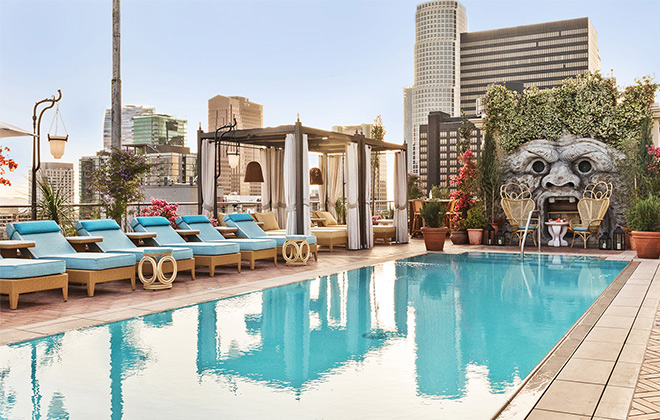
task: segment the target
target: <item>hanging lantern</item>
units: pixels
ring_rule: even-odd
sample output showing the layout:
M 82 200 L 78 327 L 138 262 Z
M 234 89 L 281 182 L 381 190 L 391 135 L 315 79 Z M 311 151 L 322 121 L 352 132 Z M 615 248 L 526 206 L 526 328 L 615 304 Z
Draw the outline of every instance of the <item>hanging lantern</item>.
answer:
M 228 150 L 227 151 L 227 155 L 228 161 L 230 168 L 234 169 L 238 167 L 239 163 L 239 160 L 240 156 L 238 151 L 237 149 L 232 151 Z
M 324 185 L 322 173 L 320 169 L 316 167 L 314 167 L 310 169 L 310 185 Z
M 48 135 L 48 139 L 50 148 L 50 153 L 55 159 L 59 159 L 63 156 L 65 148 L 66 143 L 68 139 L 68 133 L 64 124 L 59 108 L 59 104 L 58 102 L 54 117 L 53 118 Z M 66 135 L 59 135 L 57 134 L 60 120 Z M 54 134 L 49 134 L 53 127 L 53 123 L 55 126 L 55 130 Z
M 495 244 L 498 246 L 504 246 L 506 241 L 505 239 L 506 239 L 504 234 L 502 231 L 498 231 L 496 235 L 495 236 Z
M 611 241 L 607 232 L 605 232 L 600 236 L 599 241 L 599 249 L 606 250 L 612 249 L 611 248 Z
M 613 249 L 618 250 L 625 250 L 625 235 L 623 230 L 619 225 L 613 232 Z
M 50 135 L 49 133 L 48 138 L 51 155 L 56 159 L 60 159 L 64 153 L 66 143 L 68 139 L 68 135 L 64 136 Z
M 261 166 L 258 161 L 253 161 L 248 163 L 245 175 L 244 182 L 264 182 L 264 180 Z
M 495 242 L 495 230 L 491 224 L 487 224 L 485 228 L 484 227 L 483 240 L 483 244 L 486 245 L 490 246 L 494 244 Z

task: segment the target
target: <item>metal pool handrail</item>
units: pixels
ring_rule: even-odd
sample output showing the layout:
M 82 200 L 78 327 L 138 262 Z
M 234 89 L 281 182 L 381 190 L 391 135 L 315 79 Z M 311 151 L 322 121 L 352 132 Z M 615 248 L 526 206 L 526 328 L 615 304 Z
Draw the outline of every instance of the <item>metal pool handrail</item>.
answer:
M 532 216 L 533 213 L 539 213 L 539 218 L 537 227 L 538 235 L 538 239 L 537 243 L 538 249 L 539 254 L 541 250 L 541 231 L 540 214 L 539 210 L 534 209 L 529 212 L 526 224 L 524 233 L 520 244 L 521 248 L 520 255 L 524 260 L 524 247 Z

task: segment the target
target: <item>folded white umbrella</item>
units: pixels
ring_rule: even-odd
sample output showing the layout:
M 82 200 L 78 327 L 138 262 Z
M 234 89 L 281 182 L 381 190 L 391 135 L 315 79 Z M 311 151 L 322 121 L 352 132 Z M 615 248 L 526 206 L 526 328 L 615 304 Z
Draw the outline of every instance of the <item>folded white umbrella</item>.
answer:
M 30 136 L 32 137 L 36 135 L 27 131 L 11 125 L 0 121 L 0 138 L 11 137 L 26 136 Z

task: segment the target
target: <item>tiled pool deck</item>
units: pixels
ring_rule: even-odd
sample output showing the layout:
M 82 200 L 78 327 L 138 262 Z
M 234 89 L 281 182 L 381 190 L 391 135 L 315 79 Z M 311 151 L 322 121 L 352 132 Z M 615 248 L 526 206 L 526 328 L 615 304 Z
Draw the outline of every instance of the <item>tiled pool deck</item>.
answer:
M 613 282 L 540 365 L 501 414 L 502 419 L 634 419 L 660 419 L 660 280 L 659 260 L 633 260 L 635 251 L 605 252 L 596 249 L 544 248 L 542 252 L 599 256 L 603 258 L 634 261 L 621 276 Z M 276 269 L 271 262 L 259 262 L 255 271 L 245 268 L 239 276 L 233 268 L 220 268 L 213 279 L 199 269 L 196 281 L 192 281 L 188 274 L 179 275 L 173 289 L 164 291 L 131 291 L 128 282 L 112 282 L 97 286 L 96 297 L 88 298 L 83 286 L 70 286 L 68 302 L 62 302 L 61 294 L 56 291 L 22 295 L 19 300 L 19 310 L 9 311 L 7 296 L 2 296 L 0 302 L 0 345 L 124 319 L 300 281 L 320 276 L 422 254 L 425 250 L 422 240 L 413 240 L 407 245 L 377 245 L 373 250 L 347 251 L 340 248 L 333 253 L 321 252 L 319 260 L 304 267 L 287 267 L 281 261 Z M 518 252 L 514 247 L 453 246 L 449 241 L 444 252 L 487 251 Z

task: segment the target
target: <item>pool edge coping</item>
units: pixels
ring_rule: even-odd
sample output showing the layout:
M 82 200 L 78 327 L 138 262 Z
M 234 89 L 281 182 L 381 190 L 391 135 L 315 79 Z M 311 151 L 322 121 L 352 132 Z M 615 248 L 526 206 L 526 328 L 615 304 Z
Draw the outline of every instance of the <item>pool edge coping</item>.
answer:
M 70 331 L 81 330 L 162 312 L 179 309 L 199 304 L 242 295 L 300 282 L 312 280 L 319 277 L 332 275 L 345 271 L 354 270 L 387 262 L 419 256 L 430 252 L 424 250 L 407 252 L 394 259 L 390 256 L 379 257 L 372 260 L 366 259 L 355 263 L 347 264 L 340 268 L 336 266 L 320 268 L 293 274 L 288 274 L 244 284 L 218 287 L 202 292 L 196 292 L 188 295 L 162 299 L 156 302 L 140 303 L 120 308 L 107 309 L 88 313 L 68 316 L 63 318 L 35 323 L 4 329 L 0 327 L 0 332 L 18 333 L 18 338 L 4 340 L 0 333 L 0 347 L 65 333 Z M 115 319 L 98 319 L 107 315 L 130 311 L 138 311 L 131 315 L 119 316 Z M 49 332 L 43 333 L 44 329 Z
M 619 294 L 640 267 L 644 261 L 651 262 L 654 260 L 645 260 L 637 258 L 629 259 L 627 265 L 612 283 L 599 295 L 585 312 L 530 373 L 490 420 L 527 419 L 533 411 L 538 410 L 548 413 L 571 415 L 579 417 L 579 415 L 565 411 L 551 411 L 541 408 L 537 408 L 538 404 L 572 358 L 601 318 L 610 307 Z M 612 386 L 609 382 L 620 357 L 628 342 L 631 332 L 636 329 L 637 320 L 646 300 L 650 298 L 654 301 L 654 310 L 658 307 L 660 298 L 649 296 L 654 286 L 654 274 L 651 274 L 642 300 L 637 307 L 636 313 L 630 317 L 634 319 L 629 327 L 611 371 L 592 413 L 584 416 L 598 418 L 597 410 L 600 406 L 605 390 Z M 579 341 L 573 345 L 566 356 L 557 353 L 566 350 L 560 347 L 568 341 L 577 328 L 587 329 L 577 333 L 582 337 L 573 339 Z M 553 357 L 558 362 L 556 366 L 550 366 Z M 530 398 L 518 406 L 512 404 L 520 403 L 523 398 Z M 646 349 L 649 343 L 648 338 L 643 344 Z M 660 273 L 660 264 L 656 268 L 656 273 Z M 592 317 L 591 321 L 583 322 L 587 317 Z M 642 362 L 638 362 L 638 370 L 641 370 Z M 547 367 L 549 372 L 541 372 Z M 628 404 L 628 412 L 631 403 L 632 399 Z M 531 389 L 531 384 L 537 381 Z M 544 378 L 542 374 L 549 375 Z

